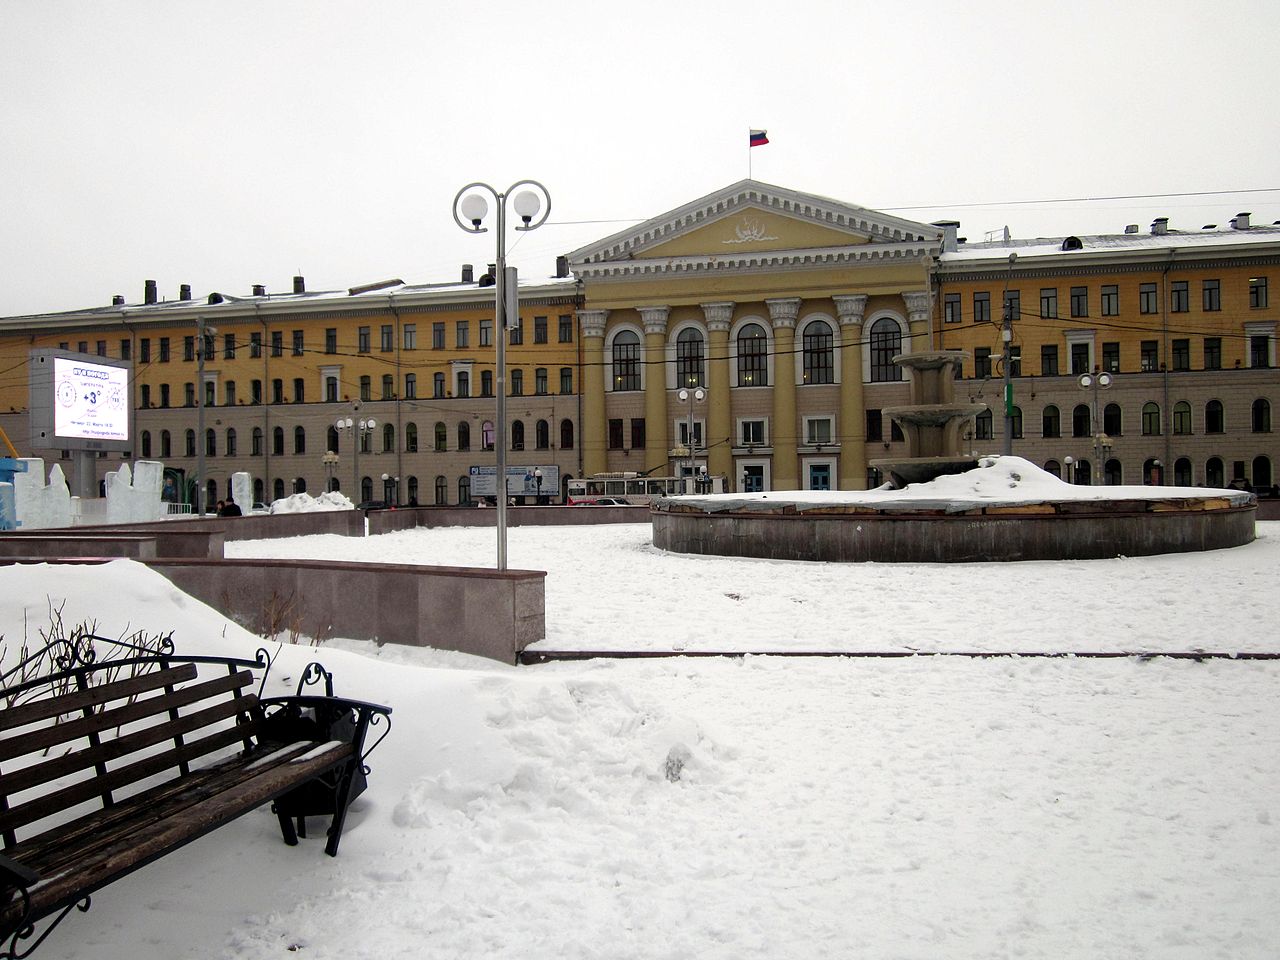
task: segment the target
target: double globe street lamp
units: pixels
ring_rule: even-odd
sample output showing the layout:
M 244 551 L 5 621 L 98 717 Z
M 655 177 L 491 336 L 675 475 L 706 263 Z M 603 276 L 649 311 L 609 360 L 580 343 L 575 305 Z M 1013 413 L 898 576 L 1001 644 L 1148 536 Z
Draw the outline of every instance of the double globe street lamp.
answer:
M 364 499 L 361 488 L 358 462 L 361 447 L 372 435 L 377 426 L 377 421 L 373 418 L 339 417 L 335 423 L 335 427 L 340 436 L 344 432 L 353 439 L 353 454 L 354 476 L 353 496 L 357 502 Z
M 457 192 L 453 205 L 453 217 L 460 228 L 469 233 L 484 233 L 489 229 L 481 225 L 490 211 L 486 193 L 496 202 L 497 218 L 495 229 L 496 248 L 495 269 L 496 412 L 495 423 L 496 482 L 497 570 L 507 570 L 507 444 L 505 347 L 508 327 L 519 323 L 519 304 L 516 269 L 506 267 L 506 242 L 507 204 L 509 200 L 521 222 L 514 227 L 518 231 L 534 230 L 545 223 L 550 211 L 550 194 L 540 182 L 526 179 L 517 181 L 501 192 L 484 182 L 472 182 Z

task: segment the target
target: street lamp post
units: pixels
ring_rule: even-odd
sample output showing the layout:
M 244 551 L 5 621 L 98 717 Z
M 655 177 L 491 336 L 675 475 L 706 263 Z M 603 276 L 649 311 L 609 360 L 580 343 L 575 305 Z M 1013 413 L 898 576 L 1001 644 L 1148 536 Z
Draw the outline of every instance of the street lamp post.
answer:
M 1110 438 L 1103 432 L 1100 418 L 1099 405 L 1100 401 L 1099 394 L 1100 390 L 1109 388 L 1114 380 L 1110 373 L 1095 368 L 1093 372 L 1080 375 L 1078 381 L 1081 389 L 1092 390 L 1091 419 L 1092 433 L 1094 444 L 1094 476 L 1096 485 L 1101 485 L 1104 476 L 1102 460 L 1105 454 L 1111 447 Z
M 390 507 L 398 507 L 398 491 L 399 477 L 384 472 L 381 476 L 384 486 L 384 499 Z
M 543 472 L 539 466 L 533 470 L 533 476 L 535 481 L 536 491 L 536 503 L 540 505 L 543 503 L 542 494 Z
M 340 460 L 339 456 L 335 451 L 329 450 L 322 456 L 322 461 L 326 477 L 325 492 L 332 492 L 335 488 L 336 474 Z
M 206 326 L 205 317 L 197 317 L 196 353 L 197 361 L 197 458 L 195 504 L 197 516 L 203 516 L 206 507 L 205 464 L 206 439 L 205 434 L 205 387 L 204 374 L 206 355 L 206 337 L 211 338 L 217 335 L 217 328 Z
M 1064 457 L 1064 461 L 1066 480 L 1069 484 L 1073 483 L 1072 474 L 1072 468 L 1076 460 L 1071 456 L 1069 455 Z
M 696 487 L 697 471 L 695 457 L 695 449 L 693 407 L 695 402 L 700 403 L 706 399 L 707 391 L 701 387 L 691 390 L 683 388 L 678 391 L 677 397 L 680 402 L 687 405 L 686 430 L 686 441 L 688 456 L 688 476 L 693 478 Z
M 509 199 L 521 223 L 514 228 L 518 231 L 534 230 L 546 222 L 550 209 L 549 191 L 539 182 L 527 179 L 515 182 L 502 193 L 485 182 L 472 182 L 458 191 L 453 204 L 453 217 L 462 230 L 472 233 L 488 232 L 482 224 L 490 208 L 483 194 L 487 192 L 496 201 L 497 217 L 495 232 L 496 248 L 495 299 L 496 355 L 495 359 L 496 401 L 495 445 L 497 481 L 497 570 L 507 569 L 507 486 L 506 482 L 507 448 L 505 350 L 508 322 L 519 317 L 516 269 L 506 267 L 506 234 L 507 203 Z M 537 189 L 526 189 L 513 193 L 520 187 L 532 187 Z
M 359 468 L 358 462 L 361 445 L 367 437 L 371 436 L 377 425 L 377 421 L 373 417 L 361 418 L 347 416 L 337 420 L 335 426 L 340 435 L 345 431 L 352 441 L 354 482 L 353 491 L 353 502 L 359 502 L 361 498 L 361 490 Z M 358 401 L 353 407 L 353 412 L 358 413 L 359 408 Z

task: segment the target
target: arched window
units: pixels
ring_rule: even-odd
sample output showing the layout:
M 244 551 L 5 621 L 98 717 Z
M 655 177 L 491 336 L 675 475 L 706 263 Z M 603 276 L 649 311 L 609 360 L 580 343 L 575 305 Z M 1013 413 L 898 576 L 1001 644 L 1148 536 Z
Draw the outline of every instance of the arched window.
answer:
M 305 477 L 299 477 L 294 480 L 293 484 L 295 493 L 303 493 L 307 492 L 307 483 Z
M 277 477 L 273 482 L 273 500 L 279 500 L 285 498 L 285 490 L 284 481 Z
M 253 483 L 253 499 L 255 503 L 259 503 L 263 502 L 265 489 L 263 478 L 254 478 Z
M 1122 417 L 1122 411 L 1120 405 L 1115 403 L 1110 403 L 1105 406 L 1103 413 L 1103 432 L 1109 436 L 1114 437 L 1121 436 L 1123 428 Z
M 565 450 L 574 448 L 574 425 L 571 419 L 566 418 L 561 420 L 560 429 L 560 449 Z
M 1054 405 L 1047 405 L 1042 412 L 1042 436 L 1045 438 L 1058 438 L 1061 434 L 1061 430 L 1060 413 L 1058 407 Z
M 300 425 L 295 427 L 294 432 L 294 454 L 304 454 L 306 451 L 306 437 L 305 428 Z
M 1078 438 L 1089 437 L 1091 433 L 1091 415 L 1089 407 L 1083 404 L 1079 404 L 1073 409 L 1072 426 L 1072 436 Z
M 470 425 L 468 421 L 460 421 L 457 426 L 457 449 L 460 451 L 470 451 Z
M 1092 465 L 1090 461 L 1082 459 L 1077 461 L 1072 465 L 1073 475 L 1072 482 L 1076 485 L 1092 485 Z
M 834 382 L 834 363 L 833 334 L 831 326 L 823 320 L 813 320 L 804 327 L 802 346 L 803 350 L 803 384 L 829 384 Z
M 891 318 L 881 317 L 872 325 L 869 336 L 871 364 L 871 374 L 870 378 L 872 382 L 887 382 L 901 380 L 901 370 L 893 361 L 893 357 L 902 352 L 902 334 L 899 325 Z
M 1189 402 L 1180 401 L 1174 404 L 1173 413 L 1173 434 L 1178 435 L 1188 435 L 1192 433 L 1191 409 Z M 1175 463 L 1175 483 L 1176 481 L 1177 467 Z M 1190 473 L 1190 464 L 1188 460 L 1187 467 Z
M 418 452 L 418 429 L 415 422 L 408 422 L 405 427 L 405 449 L 407 453 L 414 453 Z
M 447 452 L 447 430 L 446 425 L 442 422 L 436 422 L 434 426 L 433 440 L 434 450 L 437 452 Z
M 160 457 L 163 459 L 170 458 L 172 454 L 171 436 L 169 430 L 162 430 L 160 436 Z
M 264 437 L 263 430 L 258 427 L 254 427 L 251 434 L 251 455 L 256 457 L 263 455 L 263 447 Z
M 284 428 L 279 426 L 275 426 L 272 432 L 272 454 L 278 456 L 283 456 L 285 451 Z M 281 488 L 283 490 L 283 481 L 280 480 Z
M 1119 459 L 1111 458 L 1106 461 L 1104 465 L 1104 483 L 1107 485 L 1120 485 L 1123 483 L 1122 476 L 1122 467 Z
M 1205 434 L 1220 434 L 1224 432 L 1225 421 L 1223 404 L 1218 400 L 1214 399 L 1207 402 L 1205 408 Z
M 1161 434 L 1160 408 L 1156 402 L 1147 402 L 1142 409 L 1142 435 L 1147 436 L 1156 436 Z
M 1260 492 L 1274 484 L 1270 459 L 1266 456 L 1260 455 L 1254 458 L 1252 465 L 1252 482 L 1255 490 Z
M 363 476 L 360 481 L 360 502 L 368 502 L 373 500 L 373 482 L 372 478 L 368 476 Z
M 326 450 L 331 452 L 338 453 L 340 444 L 339 433 L 335 426 L 330 425 L 327 429 L 326 436 Z
M 492 421 L 486 420 L 482 422 L 481 432 L 482 436 L 482 450 L 493 450 L 495 439 L 495 429 Z
M 737 352 L 738 386 L 747 387 L 768 386 L 768 366 L 767 362 L 768 342 L 766 331 L 759 324 L 749 323 L 740 329 L 737 339 Z
M 208 428 L 205 432 L 204 444 L 205 446 L 205 455 L 208 457 L 216 456 L 216 433 L 214 429 Z
M 237 454 L 237 437 L 235 428 L 228 428 L 226 432 L 225 443 L 225 455 L 228 457 L 235 457 Z
M 1205 475 L 1206 486 L 1218 488 L 1226 488 L 1224 464 L 1221 458 L 1217 457 L 1212 457 L 1206 462 Z
M 988 409 L 977 414 L 975 425 L 975 439 L 980 440 L 988 440 L 993 439 L 993 416 L 991 411 Z
M 470 478 L 466 475 L 461 475 L 458 480 L 458 501 L 459 505 L 468 505 L 471 503 Z
M 1193 482 L 1192 475 L 1192 467 L 1190 459 L 1185 457 L 1180 457 L 1175 460 L 1174 471 L 1174 485 L 1187 487 L 1191 486 Z M 1175 408 L 1175 424 L 1177 414 Z
M 205 508 L 207 512 L 216 509 L 216 502 L 218 498 L 217 491 L 217 484 L 215 480 L 211 479 L 206 482 L 206 493 Z
M 434 485 L 435 505 L 447 505 L 447 481 L 444 475 L 436 475 Z
M 382 441 L 382 452 L 387 453 L 394 452 L 396 448 L 395 433 L 395 429 L 394 424 L 388 423 L 383 424 Z
M 1252 403 L 1252 433 L 1271 433 L 1270 403 L 1264 398 L 1259 398 Z
M 614 338 L 612 344 L 613 376 L 613 391 L 641 390 L 640 339 L 634 331 L 622 330 Z
M 700 330 L 693 328 L 684 328 L 678 335 L 676 345 L 677 387 L 697 387 L 705 385 L 704 351 L 704 340 Z
M 1011 436 L 1012 439 L 1022 439 L 1024 434 L 1023 427 L 1023 415 L 1020 407 L 1014 406 L 1011 410 L 1010 424 Z
M 535 425 L 535 448 L 541 450 L 545 450 L 550 448 L 550 431 L 548 421 L 539 418 Z
M 1143 485 L 1163 485 L 1163 466 L 1159 460 L 1150 458 L 1144 461 L 1143 472 Z
M 196 437 L 194 429 L 187 429 L 184 436 L 185 442 L 185 455 L 193 458 L 196 454 Z
M 149 431 L 142 431 L 141 436 L 141 455 L 145 458 L 151 457 L 152 444 L 151 435 Z
M 408 498 L 408 504 L 412 506 L 417 506 L 419 502 L 418 500 L 419 494 L 419 482 L 416 476 L 408 476 L 406 490 Z
M 417 395 L 416 381 L 417 382 L 416 374 L 412 373 L 405 374 L 405 384 L 404 395 L 405 399 L 416 399 Z
M 524 423 L 520 420 L 514 420 L 511 425 L 511 450 L 524 450 L 525 437 Z
M 1052 475 L 1057 478 L 1061 479 L 1061 466 L 1058 460 L 1051 459 L 1045 462 L 1043 466 L 1044 471 Z

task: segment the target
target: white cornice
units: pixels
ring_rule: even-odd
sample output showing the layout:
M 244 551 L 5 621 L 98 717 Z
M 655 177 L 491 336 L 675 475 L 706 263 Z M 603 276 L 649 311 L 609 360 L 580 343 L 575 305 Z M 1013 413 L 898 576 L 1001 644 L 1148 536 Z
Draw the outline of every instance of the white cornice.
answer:
M 934 256 L 938 250 L 936 244 L 911 242 L 761 252 L 735 255 L 709 255 L 626 260 L 573 264 L 575 275 L 582 280 L 606 280 L 629 279 L 658 276 L 694 276 L 733 272 L 764 272 L 782 269 L 810 269 L 877 264 L 887 262 L 913 262 Z

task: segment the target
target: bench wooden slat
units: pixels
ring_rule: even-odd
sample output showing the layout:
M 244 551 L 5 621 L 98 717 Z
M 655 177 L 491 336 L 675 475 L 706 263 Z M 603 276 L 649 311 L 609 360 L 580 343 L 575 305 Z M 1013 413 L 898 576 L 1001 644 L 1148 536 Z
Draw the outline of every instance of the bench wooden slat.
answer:
M 45 912 L 84 896 L 172 850 L 322 774 L 351 758 L 351 744 L 335 742 L 326 750 L 316 751 L 316 742 L 301 742 L 265 764 L 260 757 L 243 758 L 208 772 L 203 782 L 159 802 L 149 793 L 130 801 L 129 817 L 119 818 L 109 831 L 100 823 L 84 825 L 80 832 L 89 840 L 83 847 L 60 842 L 48 846 L 43 856 L 21 844 L 13 853 L 15 859 L 40 871 L 45 880 L 32 891 L 33 906 Z M 0 917 L 7 921 L 16 910 L 14 903 L 0 910 Z
M 197 675 L 196 665 L 190 663 L 110 682 L 52 697 L 0 709 L 0 731 L 12 729 L 65 714 L 76 712 L 88 707 L 194 679 Z
M 176 719 L 154 724 L 123 736 L 105 739 L 98 746 L 89 746 L 0 776 L 0 796 L 11 797 L 31 788 L 98 765 L 110 763 L 142 750 L 198 731 L 227 719 L 235 713 L 237 708 L 246 713 L 253 707 L 257 697 L 249 695 L 236 700 L 222 700 L 200 710 L 191 712 Z M 109 730 L 116 723 L 98 724 L 93 725 Z M 197 704 L 208 698 L 201 696 L 196 699 Z M 94 722 L 102 717 L 93 717 Z
M 0 812 L 0 832 L 16 829 L 100 796 L 199 758 L 243 739 L 256 731 L 256 724 L 251 723 L 234 726 L 208 737 L 160 752 L 92 778 L 67 786 Z M 230 718 L 252 707 L 256 702 L 256 695 L 249 695 L 202 711 L 204 721 L 198 725 L 203 728 L 215 720 Z
M 166 714 L 172 709 L 190 705 L 250 685 L 254 679 L 248 672 L 241 672 L 186 686 L 173 692 L 150 696 L 92 715 L 27 732 L 0 742 L 0 762 L 52 747 L 153 716 Z M 0 774 L 0 791 L 11 793 L 20 788 L 5 786 L 6 776 Z

